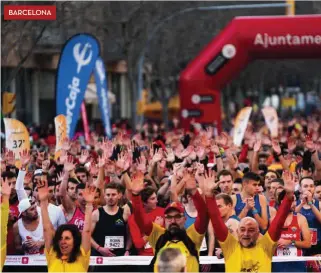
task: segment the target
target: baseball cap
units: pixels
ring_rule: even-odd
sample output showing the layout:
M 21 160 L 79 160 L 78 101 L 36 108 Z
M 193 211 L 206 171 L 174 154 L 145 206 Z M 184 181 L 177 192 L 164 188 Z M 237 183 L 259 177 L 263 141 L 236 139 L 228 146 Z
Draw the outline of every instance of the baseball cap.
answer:
M 163 213 L 167 214 L 170 210 L 176 210 L 181 213 L 184 213 L 185 210 L 181 203 L 177 202 L 172 202 L 172 203 L 168 205 L 165 209 L 165 212 Z
M 31 207 L 31 203 L 30 202 L 31 200 L 27 198 L 26 198 L 24 199 L 23 199 L 19 202 L 18 206 L 19 214 L 19 218 L 21 214 Z

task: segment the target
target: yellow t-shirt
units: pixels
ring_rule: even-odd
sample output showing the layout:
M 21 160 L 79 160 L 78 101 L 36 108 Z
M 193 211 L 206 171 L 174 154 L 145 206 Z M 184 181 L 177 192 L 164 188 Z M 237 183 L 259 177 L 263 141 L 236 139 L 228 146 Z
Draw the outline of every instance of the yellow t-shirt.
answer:
M 49 252 L 49 253 L 45 250 L 46 259 L 47 259 L 48 268 L 48 272 L 88 272 L 88 269 L 90 261 L 90 249 L 86 254 L 83 248 L 81 246 L 81 253 L 75 262 L 71 263 L 67 263 L 67 262 L 57 258 L 56 253 L 53 249 L 53 247 L 52 246 Z
M 9 213 L 9 203 L 7 202 L 5 203 L 1 203 L 1 232 L 0 236 L 1 240 L 0 245 L 1 249 L 0 256 L 0 262 L 1 268 L 0 272 L 2 272 L 2 269 L 4 265 L 6 257 L 6 250 L 7 242 L 6 244 L 7 234 L 7 228 Z
M 223 252 L 225 261 L 225 272 L 271 272 L 271 268 L 272 258 L 274 252 L 277 244 L 270 237 L 268 232 L 266 232 L 265 235 L 258 239 L 256 246 L 252 248 L 243 248 L 240 244 L 237 238 L 229 233 L 227 239 L 223 242 L 219 242 Z
M 186 256 L 187 260 L 187 272 L 199 272 L 199 264 L 196 258 L 190 254 L 189 250 L 186 247 L 183 242 L 179 241 L 177 242 L 167 242 L 163 248 L 161 249 L 169 247 L 176 248 L 177 248 Z M 158 241 L 159 237 L 165 233 L 165 229 L 157 224 L 153 223 L 153 228 L 151 233 L 148 238 L 148 240 L 155 254 L 155 249 L 157 241 Z M 193 223 L 186 231 L 186 232 L 189 237 L 194 243 L 197 251 L 199 252 L 204 236 L 204 234 L 199 234 L 196 230 L 194 225 Z M 157 267 L 157 262 L 155 262 L 154 268 L 154 272 L 158 272 Z

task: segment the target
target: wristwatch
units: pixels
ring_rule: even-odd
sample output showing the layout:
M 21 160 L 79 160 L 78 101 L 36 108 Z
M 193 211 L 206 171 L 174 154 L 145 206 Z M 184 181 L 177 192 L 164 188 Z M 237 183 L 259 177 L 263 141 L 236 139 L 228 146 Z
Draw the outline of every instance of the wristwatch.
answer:
M 293 246 L 295 246 L 295 242 L 297 241 L 293 240 L 291 242 L 292 247 Z

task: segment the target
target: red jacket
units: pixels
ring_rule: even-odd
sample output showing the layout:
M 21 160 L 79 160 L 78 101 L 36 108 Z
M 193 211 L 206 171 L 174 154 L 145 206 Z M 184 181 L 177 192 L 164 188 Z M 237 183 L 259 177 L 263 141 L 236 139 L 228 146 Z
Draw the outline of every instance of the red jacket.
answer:
M 140 230 L 135 220 L 135 218 L 133 214 L 129 217 L 128 221 L 129 229 L 132 240 L 135 247 L 138 251 L 138 255 L 143 256 L 152 256 L 154 255 L 153 250 L 149 244 L 149 242 L 145 243 L 144 238 L 143 240 L 144 235 Z M 163 217 L 164 219 L 164 208 L 158 207 L 151 212 L 146 214 L 151 221 L 155 220 L 157 216 Z

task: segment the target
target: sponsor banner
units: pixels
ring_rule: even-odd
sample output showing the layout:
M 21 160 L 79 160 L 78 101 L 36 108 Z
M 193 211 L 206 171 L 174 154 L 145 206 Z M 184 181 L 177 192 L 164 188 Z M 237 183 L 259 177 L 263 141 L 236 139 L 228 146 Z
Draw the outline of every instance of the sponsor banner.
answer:
M 278 137 L 278 116 L 276 111 L 275 108 L 271 107 L 264 107 L 262 110 L 262 111 L 266 124 L 270 131 L 272 139 Z
M 80 113 L 80 109 L 88 83 L 100 50 L 98 42 L 93 36 L 86 34 L 78 34 L 68 40 L 63 49 L 61 54 L 57 73 L 56 94 L 56 111 L 58 115 L 62 114 L 66 116 L 67 124 L 67 135 L 70 140 L 74 135 L 76 126 Z
M 29 134 L 27 129 L 23 123 L 18 120 L 9 118 L 4 118 L 5 131 L 6 143 L 6 148 L 14 152 L 15 157 L 16 161 L 16 166 L 19 167 L 20 165 L 19 159 L 20 157 L 19 153 L 26 149 L 30 151 L 30 143 Z
M 109 106 L 108 91 L 107 76 L 103 61 L 100 57 L 96 60 L 96 62 L 94 72 L 96 85 L 98 100 L 104 126 L 106 135 L 110 140 L 112 137 L 111 127 L 110 120 L 110 111 Z
M 294 35 L 290 34 L 282 35 L 274 36 L 276 35 L 270 35 L 267 33 L 257 33 L 254 40 L 254 45 L 260 45 L 265 48 L 278 46 L 282 46 L 283 45 L 287 47 L 291 46 L 312 45 L 321 45 L 321 35 L 313 35 L 309 34 L 303 35 Z
M 54 5 L 4 5 L 4 20 L 56 20 L 56 6 Z
M 54 121 L 55 125 L 56 139 L 56 145 L 55 156 L 55 160 L 57 160 L 60 155 L 64 139 L 67 137 L 67 126 L 66 117 L 63 115 L 59 115 L 55 117 Z
M 90 256 L 90 265 L 104 265 L 108 266 L 123 265 L 135 265 L 139 266 L 144 265 L 149 265 L 153 257 L 151 256 L 130 256 L 108 257 L 104 257 Z M 47 263 L 45 255 L 16 256 L 7 255 L 5 265 L 8 266 L 26 265 L 35 266 L 47 266 Z M 301 261 L 321 261 L 321 257 L 312 256 L 308 257 L 289 257 L 285 256 L 275 257 L 275 255 L 272 259 L 273 262 L 278 262 Z M 219 259 L 214 256 L 200 256 L 200 264 L 224 264 L 224 259 Z
M 240 110 L 237 116 L 235 121 L 234 134 L 233 141 L 236 146 L 241 146 L 247 126 L 252 110 L 252 107 L 244 107 L 244 108 Z

